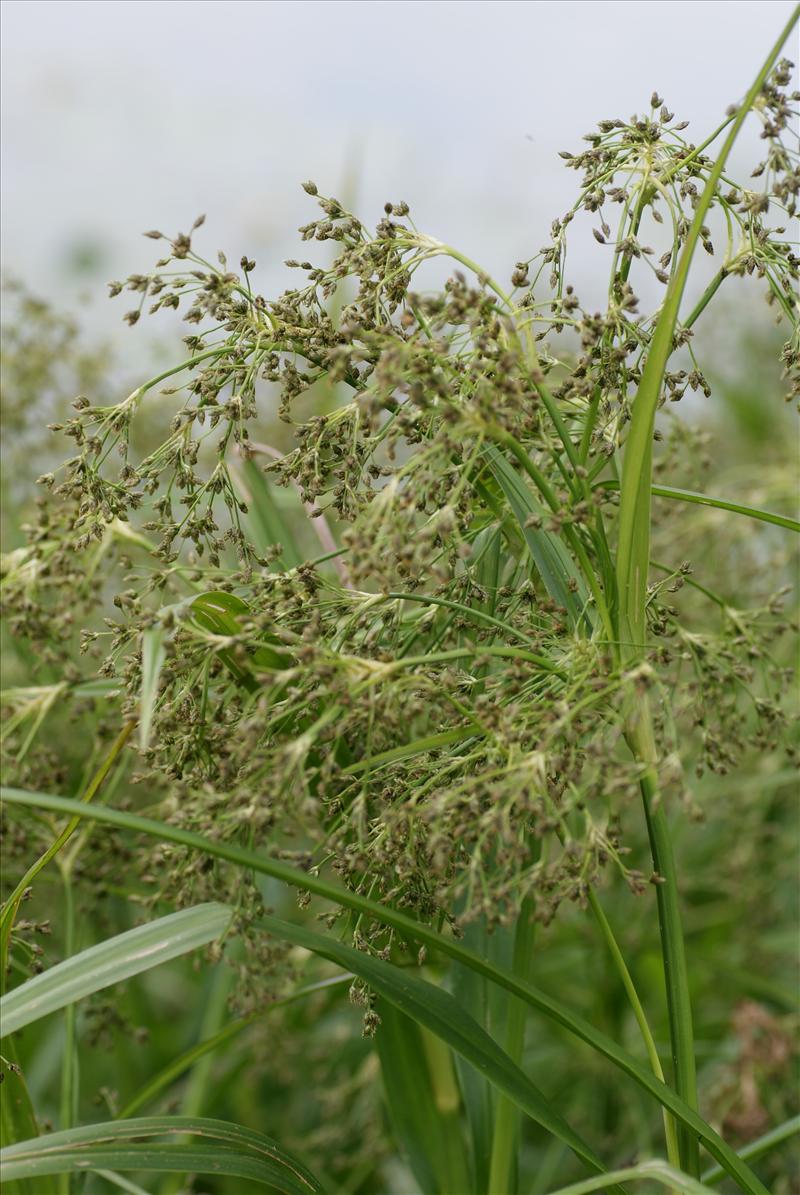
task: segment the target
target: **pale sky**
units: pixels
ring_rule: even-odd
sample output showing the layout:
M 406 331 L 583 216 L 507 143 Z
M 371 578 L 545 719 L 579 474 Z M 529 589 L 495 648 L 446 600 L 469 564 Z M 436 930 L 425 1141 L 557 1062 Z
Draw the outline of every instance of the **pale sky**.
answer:
M 224 246 L 234 262 L 245 251 L 259 262 L 259 286 L 285 284 L 279 261 L 298 250 L 295 228 L 317 212 L 297 184 L 311 176 L 324 191 L 352 201 L 366 223 L 375 223 L 385 200 L 407 199 L 419 228 L 450 241 L 505 279 L 515 261 L 544 245 L 551 219 L 569 205 L 576 179 L 557 157 L 558 149 L 574 149 L 598 119 L 644 110 L 654 88 L 691 124 L 689 135 L 699 141 L 746 90 L 792 8 L 790 0 L 586 2 L 346 0 L 156 2 L 145 0 L 6 0 L 2 6 L 3 252 L 5 269 L 66 300 L 87 287 L 103 302 L 104 280 L 148 267 L 154 247 L 139 234 L 152 226 L 175 232 L 206 211 L 208 252 Z M 121 310 L 98 307 L 100 323 L 118 321 Z

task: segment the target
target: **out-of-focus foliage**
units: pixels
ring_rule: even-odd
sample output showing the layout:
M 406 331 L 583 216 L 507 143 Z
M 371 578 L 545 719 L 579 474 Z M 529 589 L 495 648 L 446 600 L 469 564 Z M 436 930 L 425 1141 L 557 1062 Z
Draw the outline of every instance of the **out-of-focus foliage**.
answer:
M 4 537 L 16 537 L 19 528 L 12 516 L 33 496 L 31 481 L 45 466 L 61 455 L 53 437 L 45 434 L 46 423 L 65 417 L 76 396 L 85 393 L 100 394 L 109 382 L 111 363 L 109 349 L 86 341 L 79 333 L 79 318 L 55 309 L 47 301 L 28 292 L 20 280 L 7 280 L 3 287 L 2 318 L 2 345 L 0 349 L 0 455 L 2 462 Z

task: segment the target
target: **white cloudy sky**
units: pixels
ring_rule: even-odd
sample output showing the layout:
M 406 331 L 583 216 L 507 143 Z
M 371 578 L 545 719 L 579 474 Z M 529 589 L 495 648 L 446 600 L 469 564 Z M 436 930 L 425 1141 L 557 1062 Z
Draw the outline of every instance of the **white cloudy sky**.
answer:
M 641 110 L 655 87 L 687 118 L 697 141 L 717 124 L 727 105 L 743 94 L 792 8 L 789 0 L 661 2 L 482 0 L 292 0 L 191 0 L 5 0 L 3 7 L 3 242 L 5 267 L 64 297 L 149 264 L 153 246 L 139 237 L 143 228 L 184 228 L 200 210 L 208 212 L 208 250 L 225 245 L 235 261 L 246 249 L 268 273 L 295 247 L 294 228 L 315 212 L 296 184 L 312 176 L 326 192 L 353 195 L 360 214 L 370 221 L 386 199 L 408 199 L 420 228 L 449 239 L 505 277 L 511 262 L 543 244 L 550 219 L 568 205 L 575 178 L 556 157 L 558 149 L 573 147 L 598 118 Z

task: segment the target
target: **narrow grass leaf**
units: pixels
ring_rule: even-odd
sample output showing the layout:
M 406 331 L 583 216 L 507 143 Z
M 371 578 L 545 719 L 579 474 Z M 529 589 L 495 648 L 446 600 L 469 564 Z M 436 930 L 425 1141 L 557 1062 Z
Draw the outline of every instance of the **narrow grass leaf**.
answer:
M 253 541 L 259 552 L 263 553 L 276 545 L 280 545 L 280 560 L 287 570 L 297 567 L 305 558 L 295 543 L 296 535 L 274 490 L 261 468 L 251 458 L 241 462 L 242 487 L 248 504 L 248 520 L 253 533 Z
M 734 513 L 789 530 L 800 533 L 800 521 L 793 518 L 760 508 L 698 492 L 660 484 L 652 484 L 651 493 L 655 496 L 693 504 L 698 504 L 724 511 Z M 612 478 L 600 483 L 599 489 L 619 490 L 620 483 Z
M 785 26 L 739 108 L 695 206 L 693 219 L 688 231 L 653 332 L 631 414 L 631 425 L 623 456 L 617 554 L 617 582 L 619 606 L 619 629 L 623 664 L 636 664 L 643 655 L 647 638 L 646 603 L 650 555 L 654 429 L 667 366 L 675 346 L 674 340 L 681 304 L 693 257 L 702 237 L 705 220 L 722 179 L 728 157 L 749 112 L 755 104 L 785 42 L 800 15 L 799 5 Z M 657 893 L 676 1091 L 695 1110 L 698 1104 L 691 1004 L 670 836 L 662 804 L 656 806 L 657 791 L 650 793 L 642 785 L 655 869 L 665 878 L 664 890 Z M 678 1126 L 681 1166 L 694 1176 L 699 1174 L 698 1139 L 683 1126 Z M 642 720 L 629 740 L 637 760 L 650 765 L 654 760 L 645 741 L 645 751 L 640 750 L 643 739 L 652 739 L 652 727 Z
M 750 1142 L 740 1150 L 740 1156 L 745 1160 L 751 1160 L 762 1156 L 792 1137 L 800 1133 L 800 1115 L 796 1115 L 760 1137 Z M 714 1184 L 722 1180 L 725 1176 L 725 1170 L 718 1165 L 711 1168 L 702 1174 L 702 1181 L 708 1184 Z
M 321 1195 L 323 1189 L 306 1167 L 264 1135 L 236 1124 L 209 1119 L 176 1116 L 133 1119 L 79 1127 L 16 1144 L 0 1151 L 0 1176 L 4 1182 L 20 1178 L 38 1179 L 42 1176 L 66 1173 L 82 1173 L 88 1170 L 147 1171 L 182 1173 L 197 1172 L 249 1179 L 270 1186 L 286 1195 Z M 168 1140 L 188 1135 L 199 1138 L 199 1142 L 186 1143 L 182 1140 Z
M 652 473 L 652 448 L 655 419 L 666 368 L 674 346 L 673 339 L 692 260 L 701 236 L 706 217 L 723 175 L 728 158 L 742 126 L 800 16 L 800 6 L 796 6 L 734 117 L 727 136 L 719 152 L 695 207 L 695 213 L 658 317 L 631 414 L 631 426 L 623 458 L 617 563 L 621 638 L 641 649 L 645 640 L 645 599 L 650 548 Z
M 653 1181 L 683 1195 L 712 1195 L 711 1189 L 662 1160 L 648 1160 L 637 1165 L 610 1172 L 606 1175 L 606 1180 L 613 1180 L 620 1183 L 646 1180 Z M 601 1180 L 591 1179 L 562 1187 L 548 1195 L 590 1195 L 594 1192 L 607 1190 Z
M 38 1135 L 39 1131 L 33 1106 L 23 1074 L 20 1069 L 15 1040 L 8 1038 L 3 1045 L 3 1056 L 10 1069 L 4 1076 L 0 1101 L 0 1149 Z M 39 1184 L 26 1179 L 3 1185 L 4 1195 L 54 1195 L 57 1188 L 54 1180 L 43 1179 Z
M 516 471 L 496 448 L 488 448 L 485 453 L 492 473 L 511 507 L 534 564 L 551 598 L 567 610 L 573 625 L 577 624 L 586 605 L 588 596 L 583 578 L 560 539 L 551 532 L 530 525 L 530 518 L 544 519 L 553 514 L 538 501 Z
M 76 954 L 44 972 L 31 978 L 0 999 L 0 1033 L 6 1036 L 47 1015 L 107 987 L 189 952 L 218 938 L 230 924 L 232 911 L 228 906 L 212 902 L 166 916 L 150 923 L 125 932 Z

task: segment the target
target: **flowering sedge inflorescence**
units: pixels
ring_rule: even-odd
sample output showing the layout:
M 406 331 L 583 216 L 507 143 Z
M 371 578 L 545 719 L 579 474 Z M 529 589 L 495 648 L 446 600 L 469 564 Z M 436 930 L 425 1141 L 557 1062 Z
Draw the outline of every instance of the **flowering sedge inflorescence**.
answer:
M 154 720 L 139 776 L 163 795 L 164 815 L 208 833 L 286 849 L 310 867 L 329 865 L 352 887 L 430 918 L 504 920 L 533 892 L 543 921 L 566 899 L 582 901 L 604 865 L 616 865 L 636 892 L 653 878 L 629 867 L 619 825 L 641 771 L 624 750 L 622 705 L 631 683 L 654 700 L 664 794 L 684 789 L 677 737 L 697 731 L 699 767 L 722 771 L 735 765 L 744 708 L 766 746 L 783 724 L 779 695 L 786 678 L 769 649 L 782 627 L 779 597 L 746 614 L 711 598 L 703 627 L 687 624 L 674 595 L 694 585 L 683 556 L 649 589 L 647 615 L 655 646 L 632 677 L 619 669 L 613 555 L 616 494 L 608 485 L 661 306 L 643 312 L 639 291 L 668 286 L 713 160 L 711 142 L 696 147 L 656 93 L 645 116 L 601 122 L 580 153 L 563 155 L 581 177 L 574 206 L 553 223 L 549 242 L 500 284 L 458 251 L 416 230 L 406 203 L 388 204 L 374 231 L 308 182 L 322 215 L 300 229 L 304 243 L 334 242 L 333 264 L 291 260 L 305 282 L 269 302 L 253 288 L 255 261 L 206 260 L 195 246 L 202 217 L 186 235 L 145 234 L 165 246 L 153 270 L 110 286 L 139 297 L 124 319 L 133 326 L 145 310 L 176 309 L 191 326 L 185 360 L 109 406 L 77 398 L 73 417 L 55 427 L 74 441 L 74 456 L 41 480 L 49 490 L 27 548 L 10 561 L 4 585 L 13 627 L 48 639 L 51 660 L 69 656 L 62 612 L 86 609 L 83 649 L 102 674 L 119 682 L 123 716 L 136 717 L 142 700 L 144 635 L 158 631 L 164 648 Z M 785 234 L 800 188 L 798 157 L 790 142 L 790 64 L 780 62 L 757 104 L 766 150 L 747 187 L 725 179 L 701 243 L 721 263 L 704 293 L 678 326 L 661 403 L 711 389 L 694 349 L 695 324 L 728 276 L 756 274 L 791 333 L 783 354 L 789 385 L 798 392 L 797 258 Z M 293 561 L 292 544 L 256 535 L 255 507 L 282 489 L 298 495 L 319 527 L 340 527 L 339 555 Z M 605 309 L 586 310 L 568 280 L 567 247 L 573 222 L 587 218 L 611 272 Z M 180 852 L 161 853 L 157 884 L 184 899 L 220 889 L 221 876 Z M 154 400 L 173 411 L 167 437 L 150 451 L 138 452 L 131 432 Z M 294 446 L 277 454 L 254 435 L 274 392 Z M 428 262 L 451 261 L 453 273 L 438 291 L 416 286 Z M 228 595 L 227 622 L 195 614 L 208 594 Z M 100 620 L 107 576 L 119 577 L 114 616 Z M 386 951 L 387 937 L 361 924 L 358 941 Z M 316 414 L 299 415 L 326 388 Z

